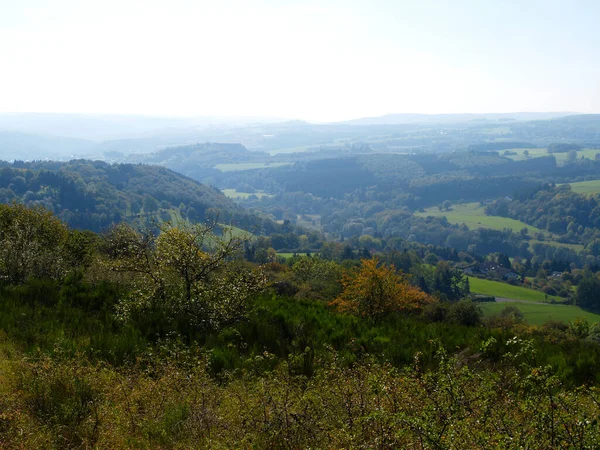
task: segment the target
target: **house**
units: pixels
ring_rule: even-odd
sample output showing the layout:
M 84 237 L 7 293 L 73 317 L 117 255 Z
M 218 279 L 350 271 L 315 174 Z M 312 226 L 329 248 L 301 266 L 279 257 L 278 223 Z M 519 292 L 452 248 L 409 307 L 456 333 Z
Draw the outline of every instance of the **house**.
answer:
M 484 276 L 507 281 L 516 281 L 520 278 L 519 274 L 510 269 L 505 268 L 495 263 L 485 262 L 481 263 L 474 263 L 471 265 L 464 268 L 463 273 L 470 276 Z

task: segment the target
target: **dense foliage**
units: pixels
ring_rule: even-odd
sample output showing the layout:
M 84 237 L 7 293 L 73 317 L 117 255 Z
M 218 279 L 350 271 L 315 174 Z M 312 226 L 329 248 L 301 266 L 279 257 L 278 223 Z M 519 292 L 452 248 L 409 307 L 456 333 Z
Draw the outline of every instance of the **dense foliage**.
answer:
M 242 226 L 250 228 L 269 224 L 247 214 L 219 191 L 201 184 L 162 167 L 130 164 L 112 165 L 97 161 L 78 160 L 67 163 L 39 162 L 27 163 L 17 162 L 0 168 L 0 203 L 18 202 L 30 206 L 42 206 L 75 228 L 99 231 L 125 220 L 135 220 L 141 215 L 170 220 L 174 216 L 186 217 L 193 221 L 201 221 L 210 217 L 235 222 Z
M 18 264 L 25 272 L 11 272 L 15 251 L 2 252 L 0 288 L 0 446 L 8 448 L 194 448 L 216 447 L 297 448 L 315 447 L 388 448 L 478 448 L 482 447 L 593 448 L 599 444 L 597 385 L 600 380 L 600 328 L 578 320 L 570 324 L 549 323 L 541 327 L 527 326 L 514 306 L 483 322 L 478 306 L 463 297 L 469 292 L 464 277 L 444 260 L 434 265 L 422 263 L 417 248 L 357 261 L 354 251 L 330 248 L 335 258 L 297 256 L 284 263 L 268 262 L 259 267 L 241 259 L 247 249 L 243 237 L 227 236 L 219 226 L 163 225 L 160 232 L 119 225 L 103 235 L 74 232 L 46 211 L 15 205 L 0 208 L 4 245 L 14 239 L 29 253 L 25 261 L 56 257 L 61 270 L 47 271 L 35 264 Z M 353 314 L 336 311 L 327 304 L 332 301 Z M 511 264 L 506 255 L 496 255 L 499 262 Z M 397 273 L 391 263 L 407 271 Z

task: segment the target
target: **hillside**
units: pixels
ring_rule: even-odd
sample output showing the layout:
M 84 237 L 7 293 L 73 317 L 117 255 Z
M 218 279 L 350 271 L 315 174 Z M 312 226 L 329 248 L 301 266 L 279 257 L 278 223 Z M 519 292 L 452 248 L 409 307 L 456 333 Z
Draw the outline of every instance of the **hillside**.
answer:
M 5 203 L 16 201 L 30 206 L 41 205 L 75 228 L 99 231 L 115 223 L 136 217 L 161 215 L 162 219 L 169 219 L 168 215 L 175 210 L 182 216 L 194 221 L 203 220 L 209 216 L 216 216 L 225 221 L 240 221 L 251 226 L 256 225 L 256 219 L 251 218 L 238 206 L 216 189 L 208 187 L 163 167 L 146 165 L 110 164 L 97 161 L 75 160 L 67 163 L 53 162 L 13 163 L 2 163 L 0 170 L 0 202 Z

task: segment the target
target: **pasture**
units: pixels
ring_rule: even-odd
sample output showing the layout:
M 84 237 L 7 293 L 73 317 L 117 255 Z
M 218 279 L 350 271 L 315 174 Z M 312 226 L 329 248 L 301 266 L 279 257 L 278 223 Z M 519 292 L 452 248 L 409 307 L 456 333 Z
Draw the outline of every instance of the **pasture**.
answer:
M 580 194 L 600 194 L 600 180 L 591 180 L 593 181 L 588 181 L 572 183 L 569 183 L 573 192 Z
M 498 230 L 511 229 L 516 232 L 526 227 L 530 235 L 543 231 L 537 228 L 520 221 L 509 218 L 485 215 L 485 206 L 480 205 L 477 201 L 472 203 L 458 204 L 453 205 L 449 211 L 440 210 L 436 207 L 427 208 L 424 212 L 416 212 L 415 216 L 425 217 L 429 216 L 438 217 L 446 217 L 449 223 L 456 224 L 465 224 L 469 229 L 486 228 Z
M 497 281 L 468 277 L 470 285 L 471 292 L 490 296 L 507 298 L 516 300 L 540 302 L 559 301 L 564 301 L 560 297 L 548 296 L 542 292 L 531 289 L 521 286 L 515 286 L 505 283 Z

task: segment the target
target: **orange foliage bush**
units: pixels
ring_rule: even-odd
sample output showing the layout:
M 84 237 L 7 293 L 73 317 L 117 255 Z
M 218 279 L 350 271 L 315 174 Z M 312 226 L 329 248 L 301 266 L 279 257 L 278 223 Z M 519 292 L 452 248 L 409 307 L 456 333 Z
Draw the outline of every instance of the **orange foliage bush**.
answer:
M 433 298 L 418 288 L 409 284 L 408 279 L 402 273 L 397 273 L 393 265 L 380 264 L 377 258 L 361 259 L 361 266 L 357 271 L 344 273 L 341 280 L 343 291 L 330 305 L 334 307 L 339 311 L 368 317 L 377 318 L 390 313 L 399 312 L 409 313 L 419 311 L 422 307 L 435 301 Z

